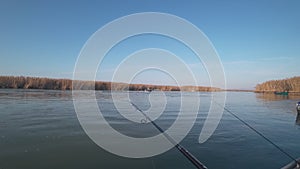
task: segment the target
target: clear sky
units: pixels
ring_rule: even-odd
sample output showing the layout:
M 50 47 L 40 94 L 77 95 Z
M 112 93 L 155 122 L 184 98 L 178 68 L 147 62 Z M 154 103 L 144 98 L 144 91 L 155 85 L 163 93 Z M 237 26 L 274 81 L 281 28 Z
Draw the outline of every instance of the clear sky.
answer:
M 61 1 L 57 0 L 47 1 L 38 1 L 0 0 L 0 75 L 29 76 L 38 76 L 56 78 L 71 78 L 77 57 L 82 47 L 92 34 L 107 23 L 122 16 L 139 12 L 160 12 L 173 14 L 183 18 L 194 24 L 206 34 L 217 50 L 224 67 L 228 88 L 253 89 L 256 84 L 267 80 L 291 77 L 300 75 L 300 69 L 299 65 L 300 55 L 300 0 L 268 0 L 208 1 L 145 0 L 94 1 Z M 123 57 L 136 49 L 140 49 L 144 47 L 162 47 L 181 55 L 196 73 L 200 85 L 209 85 L 205 71 L 199 62 L 189 58 L 189 51 L 183 47 L 176 47 L 180 44 L 167 38 L 151 36 L 132 38 L 117 46 L 114 50 L 120 49 Z M 135 82 L 148 83 L 166 83 L 169 78 L 164 74 L 153 71 L 140 76 Z M 109 80 L 110 71 L 117 62 L 119 57 L 115 56 L 104 61 L 97 75 L 97 80 Z M 113 56 L 113 50 L 108 54 Z M 150 43 L 154 41 L 162 43 Z M 163 44 L 174 44 L 164 46 Z

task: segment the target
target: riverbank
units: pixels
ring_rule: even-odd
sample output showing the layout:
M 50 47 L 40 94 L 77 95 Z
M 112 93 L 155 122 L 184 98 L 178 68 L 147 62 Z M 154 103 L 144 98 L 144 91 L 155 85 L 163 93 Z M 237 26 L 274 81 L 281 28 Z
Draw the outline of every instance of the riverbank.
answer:
M 285 79 L 275 80 L 270 80 L 256 85 L 255 90 L 256 93 L 266 93 L 283 92 L 287 92 L 290 94 L 300 94 L 300 76 L 296 77 L 294 77 Z
M 214 87 L 198 86 L 180 86 L 182 87 L 176 86 L 159 85 L 141 84 L 137 84 L 117 83 L 113 82 L 95 81 L 82 81 L 76 80 L 74 81 L 70 79 L 59 79 L 45 78 L 35 77 L 13 76 L 0 76 L 0 88 L 21 89 L 34 89 L 57 90 L 73 90 L 73 83 L 75 82 L 74 88 L 82 90 L 88 89 L 101 90 L 118 90 L 141 91 L 149 90 L 172 91 L 196 91 L 211 92 L 222 91 L 222 89 Z

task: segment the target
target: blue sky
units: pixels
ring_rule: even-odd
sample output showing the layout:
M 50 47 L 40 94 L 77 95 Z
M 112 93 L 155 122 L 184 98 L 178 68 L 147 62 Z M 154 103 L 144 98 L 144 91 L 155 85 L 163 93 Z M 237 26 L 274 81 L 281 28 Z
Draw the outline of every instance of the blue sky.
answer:
M 300 0 L 272 0 L 268 1 L 264 0 L 250 1 L 243 0 L 235 1 L 185 1 L 167 0 L 161 1 L 157 0 L 145 1 L 140 0 L 122 1 L 57 1 L 21 1 L 1 0 L 0 5 L 0 75 L 10 75 L 39 76 L 57 78 L 71 78 L 76 60 L 81 49 L 90 36 L 101 27 L 113 20 L 123 16 L 139 12 L 160 12 L 173 14 L 185 19 L 194 24 L 206 34 L 217 50 L 224 67 L 228 88 L 251 89 L 258 83 L 268 80 L 286 78 L 300 75 L 299 61 L 300 57 Z M 136 49 L 147 47 L 158 47 L 165 48 L 181 56 L 191 67 L 195 73 L 200 85 L 209 85 L 208 77 L 200 62 L 193 59 L 189 51 L 173 40 L 164 37 L 150 36 L 132 38 L 115 48 L 108 54 L 113 56 L 104 61 L 97 75 L 97 80 L 109 80 L 110 71 L 120 59 Z M 153 77 L 149 71 L 135 80 L 139 83 L 170 83 L 165 74 L 153 72 Z M 121 53 L 121 56 L 114 56 L 113 53 Z M 117 48 L 121 51 L 116 52 Z

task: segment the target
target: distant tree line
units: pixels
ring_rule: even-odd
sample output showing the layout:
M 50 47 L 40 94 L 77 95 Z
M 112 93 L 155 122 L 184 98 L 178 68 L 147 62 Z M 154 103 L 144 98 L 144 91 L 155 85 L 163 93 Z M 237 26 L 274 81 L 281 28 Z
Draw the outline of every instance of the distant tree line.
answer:
M 17 76 L 19 77 L 11 76 L 0 76 L 0 88 L 23 89 L 40 89 L 63 90 L 72 90 L 72 84 L 74 81 L 74 89 L 81 89 L 81 90 L 85 89 L 106 90 L 122 90 L 139 91 L 150 90 L 173 91 L 204 91 L 208 92 L 215 91 L 221 91 L 221 89 L 212 87 L 194 86 L 184 86 L 180 87 L 176 86 L 151 85 L 143 84 L 137 84 L 117 83 L 107 82 L 95 81 L 97 82 L 91 81 L 81 81 L 77 80 L 73 81 L 69 79 L 55 79 L 45 78 L 31 77 Z
M 291 78 L 279 80 L 273 80 L 267 81 L 263 83 L 259 84 L 256 85 L 255 91 L 258 92 L 282 92 L 286 91 L 291 92 L 300 92 L 300 77 L 293 77 Z
M 44 89 L 63 90 L 71 90 L 72 88 L 72 80 L 66 79 L 53 79 L 45 78 L 31 77 L 17 76 L 19 77 L 9 76 L 0 76 L 0 88 L 4 88 L 23 89 Z

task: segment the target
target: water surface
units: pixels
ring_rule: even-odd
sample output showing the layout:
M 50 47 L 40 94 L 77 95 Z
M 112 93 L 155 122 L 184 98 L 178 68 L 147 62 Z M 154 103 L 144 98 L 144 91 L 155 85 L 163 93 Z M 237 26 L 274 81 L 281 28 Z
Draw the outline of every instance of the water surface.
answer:
M 18 169 L 22 168 L 39 169 L 62 168 L 66 169 L 83 168 L 158 168 L 171 169 L 178 168 L 194 168 L 184 156 L 174 149 L 155 157 L 143 159 L 131 159 L 117 156 L 110 153 L 97 146 L 84 132 L 77 119 L 72 100 L 72 95 L 70 91 L 37 90 L 22 90 L 0 89 L 0 169 Z M 263 168 L 268 169 L 279 168 L 290 162 L 291 160 L 262 138 L 229 114 L 225 112 L 217 129 L 211 138 L 203 144 L 198 144 L 198 138 L 210 105 L 211 93 L 200 93 L 201 104 L 196 123 L 188 135 L 181 143 L 185 147 L 210 169 L 219 168 L 231 169 L 238 168 Z M 294 157 L 300 157 L 300 126 L 297 125 L 295 104 L 300 98 L 296 96 L 292 97 L 259 94 L 243 92 L 229 92 L 227 98 L 226 107 L 278 145 Z M 106 119 L 117 130 L 129 136 L 140 137 L 150 137 L 159 133 L 151 124 L 133 123 L 123 118 L 115 108 L 109 92 L 96 91 L 98 104 Z M 166 92 L 167 103 L 164 113 L 155 121 L 164 129 L 168 129 L 177 117 L 180 105 L 180 92 Z M 143 92 L 131 92 L 130 97 L 141 109 L 147 110 L 150 105 L 147 94 Z M 183 93 L 192 99 L 199 96 L 194 93 Z M 119 92 L 121 97 L 125 92 Z

